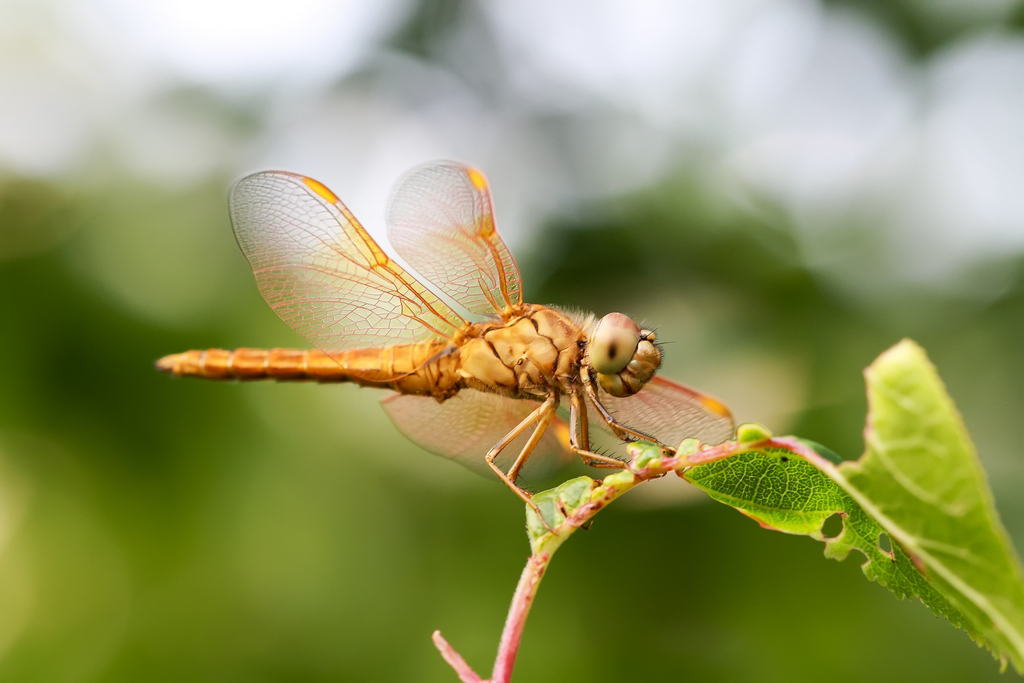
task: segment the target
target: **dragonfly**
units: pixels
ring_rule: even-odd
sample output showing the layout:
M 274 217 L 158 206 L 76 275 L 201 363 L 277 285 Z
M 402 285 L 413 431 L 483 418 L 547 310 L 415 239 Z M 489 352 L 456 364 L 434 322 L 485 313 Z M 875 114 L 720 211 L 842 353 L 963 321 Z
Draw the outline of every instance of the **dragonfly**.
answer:
M 437 161 L 412 169 L 397 183 L 386 208 L 387 235 L 394 250 L 423 279 L 418 279 L 387 254 L 332 191 L 317 180 L 290 172 L 266 171 L 244 177 L 230 191 L 230 217 L 239 247 L 250 264 L 260 292 L 274 311 L 314 346 L 311 350 L 249 348 L 192 350 L 160 358 L 156 368 L 173 375 L 225 380 L 344 382 L 393 390 L 381 403 L 401 433 L 433 452 L 497 476 L 530 506 L 532 493 L 518 483 L 531 458 L 560 463 L 578 456 L 586 466 L 623 469 L 627 462 L 594 448 L 590 426 L 594 422 L 621 442 L 643 440 L 672 447 L 689 437 L 714 445 L 732 436 L 734 425 L 730 410 L 718 400 L 656 374 L 663 358 L 655 334 L 618 311 L 600 317 L 524 302 L 519 268 L 496 227 L 490 185 L 481 170 L 458 162 Z

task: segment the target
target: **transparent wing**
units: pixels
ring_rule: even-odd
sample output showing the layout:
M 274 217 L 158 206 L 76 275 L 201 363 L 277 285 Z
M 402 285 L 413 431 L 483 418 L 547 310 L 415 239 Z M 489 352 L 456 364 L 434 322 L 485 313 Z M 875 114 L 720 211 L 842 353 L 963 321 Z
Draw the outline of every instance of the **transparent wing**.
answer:
M 399 181 L 389 202 L 387 213 L 388 237 L 395 250 L 421 275 L 443 292 L 475 314 L 485 315 L 500 312 L 507 306 L 522 303 L 519 271 L 513 257 L 497 231 L 488 184 L 483 174 L 472 167 L 455 162 L 439 161 L 412 170 Z
M 385 254 L 344 205 L 328 188 L 311 178 L 284 172 L 273 171 L 254 174 L 240 180 L 233 188 L 230 200 L 231 219 L 238 244 L 251 266 L 262 295 L 280 317 L 313 344 L 326 352 L 412 342 L 435 336 L 450 337 L 465 321 Z
M 717 444 L 733 436 L 734 420 L 728 408 L 719 401 L 671 380 L 656 375 L 634 396 L 623 398 L 614 397 L 599 389 L 599 399 L 617 421 L 635 430 L 652 437 L 666 445 L 676 447 L 684 438 L 698 438 L 702 443 Z M 605 424 L 597 416 L 597 412 L 592 412 L 591 423 Z
M 430 397 L 398 394 L 393 394 L 382 401 L 382 406 L 400 431 L 408 438 L 432 453 L 457 461 L 472 470 L 489 477 L 495 476 L 485 462 L 485 455 L 499 441 L 541 404 L 532 401 L 513 399 L 494 394 L 465 390 L 441 403 Z M 568 423 L 556 416 L 531 455 L 521 475 L 521 483 L 537 481 L 566 465 L 574 457 L 568 446 Z M 495 461 L 505 472 L 512 465 L 531 434 L 532 429 L 514 440 Z

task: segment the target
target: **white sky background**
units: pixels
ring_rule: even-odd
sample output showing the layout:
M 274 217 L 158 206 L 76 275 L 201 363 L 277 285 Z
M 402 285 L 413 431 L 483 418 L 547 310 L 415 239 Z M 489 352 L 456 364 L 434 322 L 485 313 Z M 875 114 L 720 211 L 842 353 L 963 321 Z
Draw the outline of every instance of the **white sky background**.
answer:
M 264 167 L 284 167 L 317 177 L 336 190 L 377 235 L 388 189 L 404 169 L 435 157 L 455 157 L 478 164 L 492 176 L 502 227 L 515 244 L 547 217 L 582 200 L 627 192 L 683 168 L 698 172 L 724 201 L 742 202 L 753 191 L 787 208 L 799 227 L 805 259 L 857 291 L 868 292 L 880 276 L 833 249 L 830 232 L 866 215 L 885 240 L 887 278 L 956 287 L 955 273 L 981 257 L 1024 250 L 1024 41 L 1017 37 L 977 31 L 920 64 L 911 62 L 882 30 L 862 17 L 806 0 L 565 0 L 495 0 L 449 41 L 446 67 L 383 51 L 380 41 L 400 26 L 412 4 L 406 0 L 272 3 L 235 0 L 0 0 L 0 172 L 80 182 L 102 168 L 178 188 L 205 181 L 215 172 L 235 176 Z M 169 105 L 167 95 L 195 85 L 229 107 L 257 107 L 256 131 L 242 135 L 210 108 Z M 951 17 L 1001 15 L 1012 3 L 944 1 L 934 9 Z M 343 78 L 372 63 L 374 80 Z M 555 139 L 547 124 L 553 117 L 565 123 Z

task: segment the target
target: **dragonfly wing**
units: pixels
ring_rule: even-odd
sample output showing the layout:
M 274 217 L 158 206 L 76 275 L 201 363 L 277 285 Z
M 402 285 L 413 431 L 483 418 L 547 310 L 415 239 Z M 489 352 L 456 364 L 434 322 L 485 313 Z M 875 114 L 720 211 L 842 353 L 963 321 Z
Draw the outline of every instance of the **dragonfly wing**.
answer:
M 507 306 L 522 303 L 520 277 L 515 261 L 496 228 L 491 194 L 485 176 L 477 169 L 456 162 L 440 161 L 421 166 L 411 171 L 401 179 L 392 194 L 387 211 L 388 236 L 396 251 L 425 278 L 443 292 L 473 313 L 483 315 L 499 313 Z
M 425 396 L 394 394 L 382 400 L 382 406 L 400 431 L 408 438 L 432 453 L 457 461 L 470 469 L 486 476 L 494 476 L 484 459 L 488 451 L 541 404 L 531 401 L 514 399 L 488 393 L 465 390 L 442 402 Z M 557 415 L 535 448 L 521 475 L 523 482 L 540 480 L 565 465 L 573 457 L 568 445 L 568 424 Z M 512 465 L 532 432 L 532 428 L 511 443 L 494 462 L 505 471 Z
M 451 337 L 465 321 L 385 254 L 339 199 L 320 182 L 296 174 L 273 171 L 246 176 L 233 187 L 230 200 L 231 217 L 237 242 L 251 266 L 262 295 L 281 318 L 321 350 L 331 352 L 354 348 L 414 342 L 434 336 Z
M 728 408 L 717 400 L 671 380 L 656 375 L 635 395 L 624 398 L 615 397 L 599 389 L 599 399 L 617 421 L 630 428 L 650 436 L 664 444 L 675 447 L 685 438 L 695 438 L 704 443 L 717 444 L 731 437 L 734 430 L 734 420 Z M 605 425 L 598 418 L 590 421 Z

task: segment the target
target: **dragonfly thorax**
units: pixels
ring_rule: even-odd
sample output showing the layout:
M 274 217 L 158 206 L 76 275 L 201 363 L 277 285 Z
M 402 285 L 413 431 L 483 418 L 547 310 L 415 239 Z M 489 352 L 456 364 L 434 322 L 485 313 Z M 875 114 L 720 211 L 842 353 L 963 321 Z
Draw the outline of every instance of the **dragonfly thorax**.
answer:
M 545 398 L 553 388 L 566 392 L 576 380 L 582 354 L 583 331 L 571 317 L 548 307 L 537 305 L 524 305 L 507 319 L 470 326 L 469 333 L 459 347 L 460 363 L 459 374 L 465 387 L 494 392 L 516 397 Z

